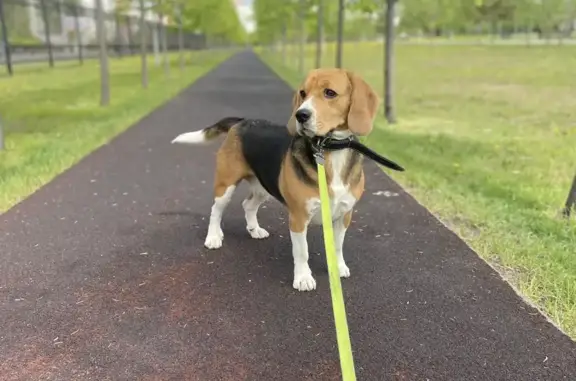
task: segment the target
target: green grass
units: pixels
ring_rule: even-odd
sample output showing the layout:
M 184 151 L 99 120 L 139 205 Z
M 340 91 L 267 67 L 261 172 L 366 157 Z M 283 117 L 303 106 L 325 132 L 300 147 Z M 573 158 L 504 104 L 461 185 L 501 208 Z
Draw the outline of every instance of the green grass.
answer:
M 371 146 L 405 166 L 407 172 L 390 175 L 454 230 L 503 275 L 525 297 L 538 306 L 570 336 L 576 339 L 576 223 L 562 220 L 559 215 L 576 168 L 576 77 L 573 72 L 576 62 L 576 47 L 541 46 L 537 47 L 416 45 L 397 44 L 395 87 L 398 124 L 389 125 L 380 117 L 368 141 Z M 344 46 L 344 66 L 360 73 L 382 94 L 383 49 L 380 43 L 363 43 Z M 289 62 L 283 67 L 278 54 L 261 52 L 262 57 L 289 83 L 296 85 L 302 77 L 294 71 L 296 50 L 288 52 Z M 324 60 L 324 66 L 333 66 L 334 46 L 328 46 Z M 313 47 L 307 47 L 306 69 L 313 64 Z
M 14 78 L 0 77 L 0 115 L 6 135 L 6 151 L 0 151 L 0 214 L 18 202 L 95 149 L 108 141 L 169 99 L 230 55 L 231 51 L 206 51 L 202 52 L 187 53 L 188 62 L 183 73 L 179 70 L 177 54 L 171 57 L 170 77 L 165 76 L 163 69 L 155 66 L 153 59 L 149 59 L 149 89 L 143 90 L 140 85 L 140 60 L 136 57 L 110 60 L 111 104 L 107 107 L 99 107 L 99 66 L 96 60 L 86 61 L 83 66 L 72 63 L 57 63 L 54 69 L 47 68 L 45 64 L 15 66 Z

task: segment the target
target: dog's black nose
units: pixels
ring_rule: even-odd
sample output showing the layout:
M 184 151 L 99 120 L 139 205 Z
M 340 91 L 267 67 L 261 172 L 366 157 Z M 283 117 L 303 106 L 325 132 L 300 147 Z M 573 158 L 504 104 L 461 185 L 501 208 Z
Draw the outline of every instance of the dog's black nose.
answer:
M 295 117 L 298 122 L 302 124 L 306 123 L 310 118 L 312 114 L 310 110 L 306 109 L 300 109 L 295 113 Z

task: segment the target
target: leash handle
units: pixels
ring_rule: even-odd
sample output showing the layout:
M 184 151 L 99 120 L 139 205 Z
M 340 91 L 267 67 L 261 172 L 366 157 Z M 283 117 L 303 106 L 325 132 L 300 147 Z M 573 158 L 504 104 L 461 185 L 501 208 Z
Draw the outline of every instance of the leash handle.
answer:
M 330 207 L 330 200 L 324 165 L 324 157 L 322 152 L 318 151 L 315 155 L 318 169 L 318 176 L 321 206 L 323 233 L 331 294 L 331 298 L 333 311 L 342 376 L 343 381 L 356 381 L 356 376 L 350 338 L 348 327 L 344 301 L 334 242 L 334 237 L 331 212 Z

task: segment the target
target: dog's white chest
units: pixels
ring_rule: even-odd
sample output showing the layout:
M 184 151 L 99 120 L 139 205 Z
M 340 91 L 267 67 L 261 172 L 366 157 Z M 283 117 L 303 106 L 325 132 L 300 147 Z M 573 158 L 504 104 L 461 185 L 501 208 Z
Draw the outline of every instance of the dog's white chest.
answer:
M 341 151 L 335 152 L 331 155 L 333 174 L 331 183 L 329 185 L 333 196 L 330 201 L 330 208 L 333 221 L 337 220 L 352 209 L 357 201 L 350 191 L 349 186 L 343 183 L 341 176 L 342 170 L 346 163 L 348 153 L 346 149 Z M 307 201 L 307 208 L 309 212 L 310 222 L 314 224 L 322 224 L 321 209 L 321 203 L 319 198 L 312 198 Z
M 343 215 L 351 210 L 356 202 L 356 200 L 352 194 L 348 190 L 343 187 L 343 189 L 334 189 L 334 196 L 330 201 L 330 209 L 332 217 L 332 222 L 342 217 Z M 321 205 L 320 199 L 316 198 L 308 199 L 308 208 L 310 216 L 310 222 L 314 224 L 322 224 Z

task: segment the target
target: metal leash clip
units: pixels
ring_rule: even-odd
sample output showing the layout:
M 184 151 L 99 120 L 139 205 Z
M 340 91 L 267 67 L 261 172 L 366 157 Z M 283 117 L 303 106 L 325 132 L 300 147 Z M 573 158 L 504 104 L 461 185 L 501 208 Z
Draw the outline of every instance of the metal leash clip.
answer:
M 313 154 L 316 160 L 316 164 L 324 165 L 325 163 L 324 151 L 327 142 L 332 139 L 331 134 L 332 133 L 328 133 L 328 134 L 322 137 L 317 137 L 316 142 L 312 144 L 312 148 L 314 152 Z
M 324 148 L 326 143 L 330 138 L 329 136 L 325 136 L 323 137 L 319 137 L 316 142 L 312 144 L 313 154 L 316 160 L 316 163 L 320 165 L 325 165 Z

